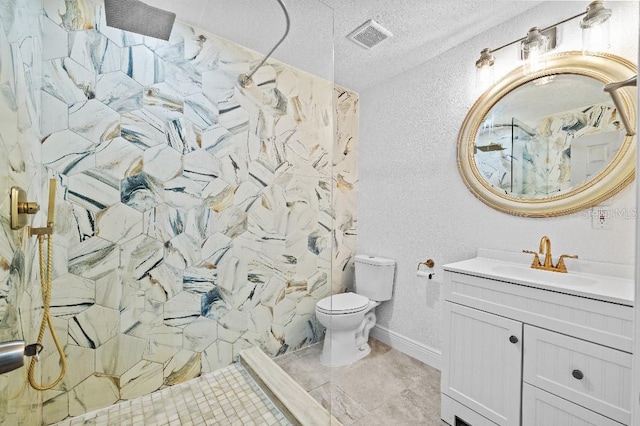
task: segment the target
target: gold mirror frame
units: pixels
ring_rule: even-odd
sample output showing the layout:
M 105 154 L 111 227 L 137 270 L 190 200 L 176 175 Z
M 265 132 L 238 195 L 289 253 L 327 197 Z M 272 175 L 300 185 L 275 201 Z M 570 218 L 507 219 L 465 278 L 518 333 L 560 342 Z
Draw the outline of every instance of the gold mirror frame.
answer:
M 548 56 L 545 69 L 530 75 L 524 75 L 522 65 L 512 71 L 482 94 L 474 104 L 463 122 L 458 138 L 458 168 L 465 184 L 474 195 L 490 207 L 508 214 L 526 217 L 550 217 L 571 214 L 599 204 L 617 193 L 634 180 L 635 176 L 636 147 L 635 136 L 625 136 L 620 149 L 608 165 L 597 175 L 591 179 L 564 193 L 545 198 L 527 199 L 512 196 L 488 183 L 477 168 L 474 156 L 474 147 L 476 136 L 484 119 L 489 112 L 502 98 L 515 89 L 528 82 L 548 75 L 565 74 L 575 74 L 593 78 L 605 84 L 626 80 L 637 73 L 637 67 L 631 62 L 616 55 L 601 53 L 584 55 L 580 52 L 571 51 Z M 635 88 L 626 87 L 618 90 L 632 126 L 636 125 L 636 115 Z

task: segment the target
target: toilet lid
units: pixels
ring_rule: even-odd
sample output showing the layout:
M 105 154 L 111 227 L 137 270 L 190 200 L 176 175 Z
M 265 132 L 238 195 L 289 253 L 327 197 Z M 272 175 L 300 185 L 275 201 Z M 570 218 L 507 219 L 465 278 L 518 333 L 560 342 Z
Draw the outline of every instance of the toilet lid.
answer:
M 320 311 L 331 314 L 338 314 L 355 313 L 363 310 L 369 305 L 369 300 L 367 297 L 353 293 L 344 293 L 322 298 L 316 305 Z

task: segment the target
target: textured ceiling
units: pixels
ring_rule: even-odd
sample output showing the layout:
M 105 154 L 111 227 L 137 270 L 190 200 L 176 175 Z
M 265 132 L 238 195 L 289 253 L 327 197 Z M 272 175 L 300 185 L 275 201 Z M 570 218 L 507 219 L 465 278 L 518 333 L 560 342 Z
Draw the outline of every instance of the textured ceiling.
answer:
M 355 90 L 360 91 L 376 83 L 405 71 L 543 2 L 540 1 L 453 0 L 285 0 L 291 17 L 291 33 L 273 56 L 277 59 Z M 284 31 L 284 18 L 276 0 L 144 0 L 149 4 L 176 12 L 179 19 L 262 53 L 268 52 Z M 345 37 L 351 31 L 371 17 L 392 32 L 395 36 L 370 50 L 363 49 Z

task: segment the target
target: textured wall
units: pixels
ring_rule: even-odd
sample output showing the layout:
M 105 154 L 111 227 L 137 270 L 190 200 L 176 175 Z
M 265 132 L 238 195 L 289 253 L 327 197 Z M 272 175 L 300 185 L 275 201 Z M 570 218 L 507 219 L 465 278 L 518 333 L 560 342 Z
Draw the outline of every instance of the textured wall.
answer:
M 39 21 L 41 3 L 36 0 L 3 0 L 0 4 L 0 341 L 33 339 L 40 312 L 40 289 L 30 284 L 36 279 L 34 264 L 34 242 L 27 239 L 24 231 L 11 231 L 9 219 L 10 203 L 9 191 L 12 186 L 19 186 L 28 191 L 30 200 L 39 200 L 40 189 L 39 168 L 40 147 L 38 128 L 40 97 L 41 39 Z M 39 424 L 41 415 L 40 407 L 42 395 L 25 385 L 26 371 L 22 368 L 0 376 L 0 424 Z M 34 220 L 40 221 L 43 215 L 39 214 Z
M 553 243 L 553 253 L 579 254 L 580 258 L 630 264 L 634 264 L 635 196 L 633 184 L 611 200 L 613 209 L 620 209 L 621 216 L 614 218 L 612 231 L 593 230 L 587 212 L 550 219 L 519 218 L 494 211 L 476 199 L 466 188 L 459 175 L 456 164 L 457 135 L 463 120 L 474 100 L 475 63 L 483 47 L 494 48 L 524 36 L 532 25 L 546 26 L 581 12 L 585 5 L 580 2 L 548 2 L 425 63 L 411 71 L 361 93 L 360 131 L 363 148 L 360 152 L 360 166 L 358 252 L 395 258 L 398 263 L 393 299 L 378 307 L 378 324 L 435 349 L 440 349 L 442 264 L 475 256 L 477 247 L 483 247 L 516 251 L 536 248 L 542 235 L 548 235 Z M 633 61 L 637 60 L 638 2 L 608 2 L 607 6 L 613 8 L 612 51 Z M 581 37 L 577 22 L 573 21 L 560 27 L 561 49 L 571 50 L 580 49 Z M 516 47 L 496 53 L 497 74 L 505 73 L 518 64 Z M 416 277 L 416 263 L 432 257 L 436 263 L 436 275 L 432 281 Z
M 0 238 L 0 325 L 7 338 L 24 334 L 30 341 L 41 316 L 38 285 L 33 270 L 33 241 L 7 230 L 8 186 L 18 184 L 30 189 L 33 199 L 46 194 L 46 177 L 55 178 L 58 184 L 52 314 L 71 368 L 60 385 L 27 400 L 43 402 L 43 422 L 49 423 L 153 391 L 229 364 L 242 348 L 257 345 L 273 356 L 319 341 L 322 331 L 314 316 L 315 301 L 345 287 L 355 244 L 357 167 L 357 94 L 275 61 L 265 66 L 254 77 L 260 91 L 239 91 L 234 84 L 238 74 L 246 71 L 262 57 L 235 44 L 178 23 L 168 43 L 107 28 L 101 3 L 87 0 L 45 0 L 39 22 L 40 3 L 27 0 L 11 0 L 0 5 L 1 113 L 2 234 Z M 39 365 L 45 383 L 57 378 L 59 358 L 49 338 Z M 38 31 L 42 25 L 42 61 L 37 37 L 25 42 L 24 29 Z M 5 376 L 0 377 L 0 392 L 9 393 Z M 22 8 L 34 8 L 27 23 Z M 19 410 L 0 407 L 3 416 Z M 24 326 L 19 328 L 18 306 Z M 34 112 L 40 102 L 43 114 Z

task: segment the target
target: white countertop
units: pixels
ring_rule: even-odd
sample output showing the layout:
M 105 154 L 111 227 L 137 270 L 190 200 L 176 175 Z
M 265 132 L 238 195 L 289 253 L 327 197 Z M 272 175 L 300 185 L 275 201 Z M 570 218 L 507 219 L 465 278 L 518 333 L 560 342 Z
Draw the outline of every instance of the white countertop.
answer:
M 481 277 L 531 287 L 624 305 L 633 306 L 634 300 L 634 267 L 627 265 L 621 265 L 588 261 L 566 259 L 568 274 L 529 268 L 534 255 L 485 249 L 479 249 L 477 257 L 470 259 L 444 265 L 443 270 Z

